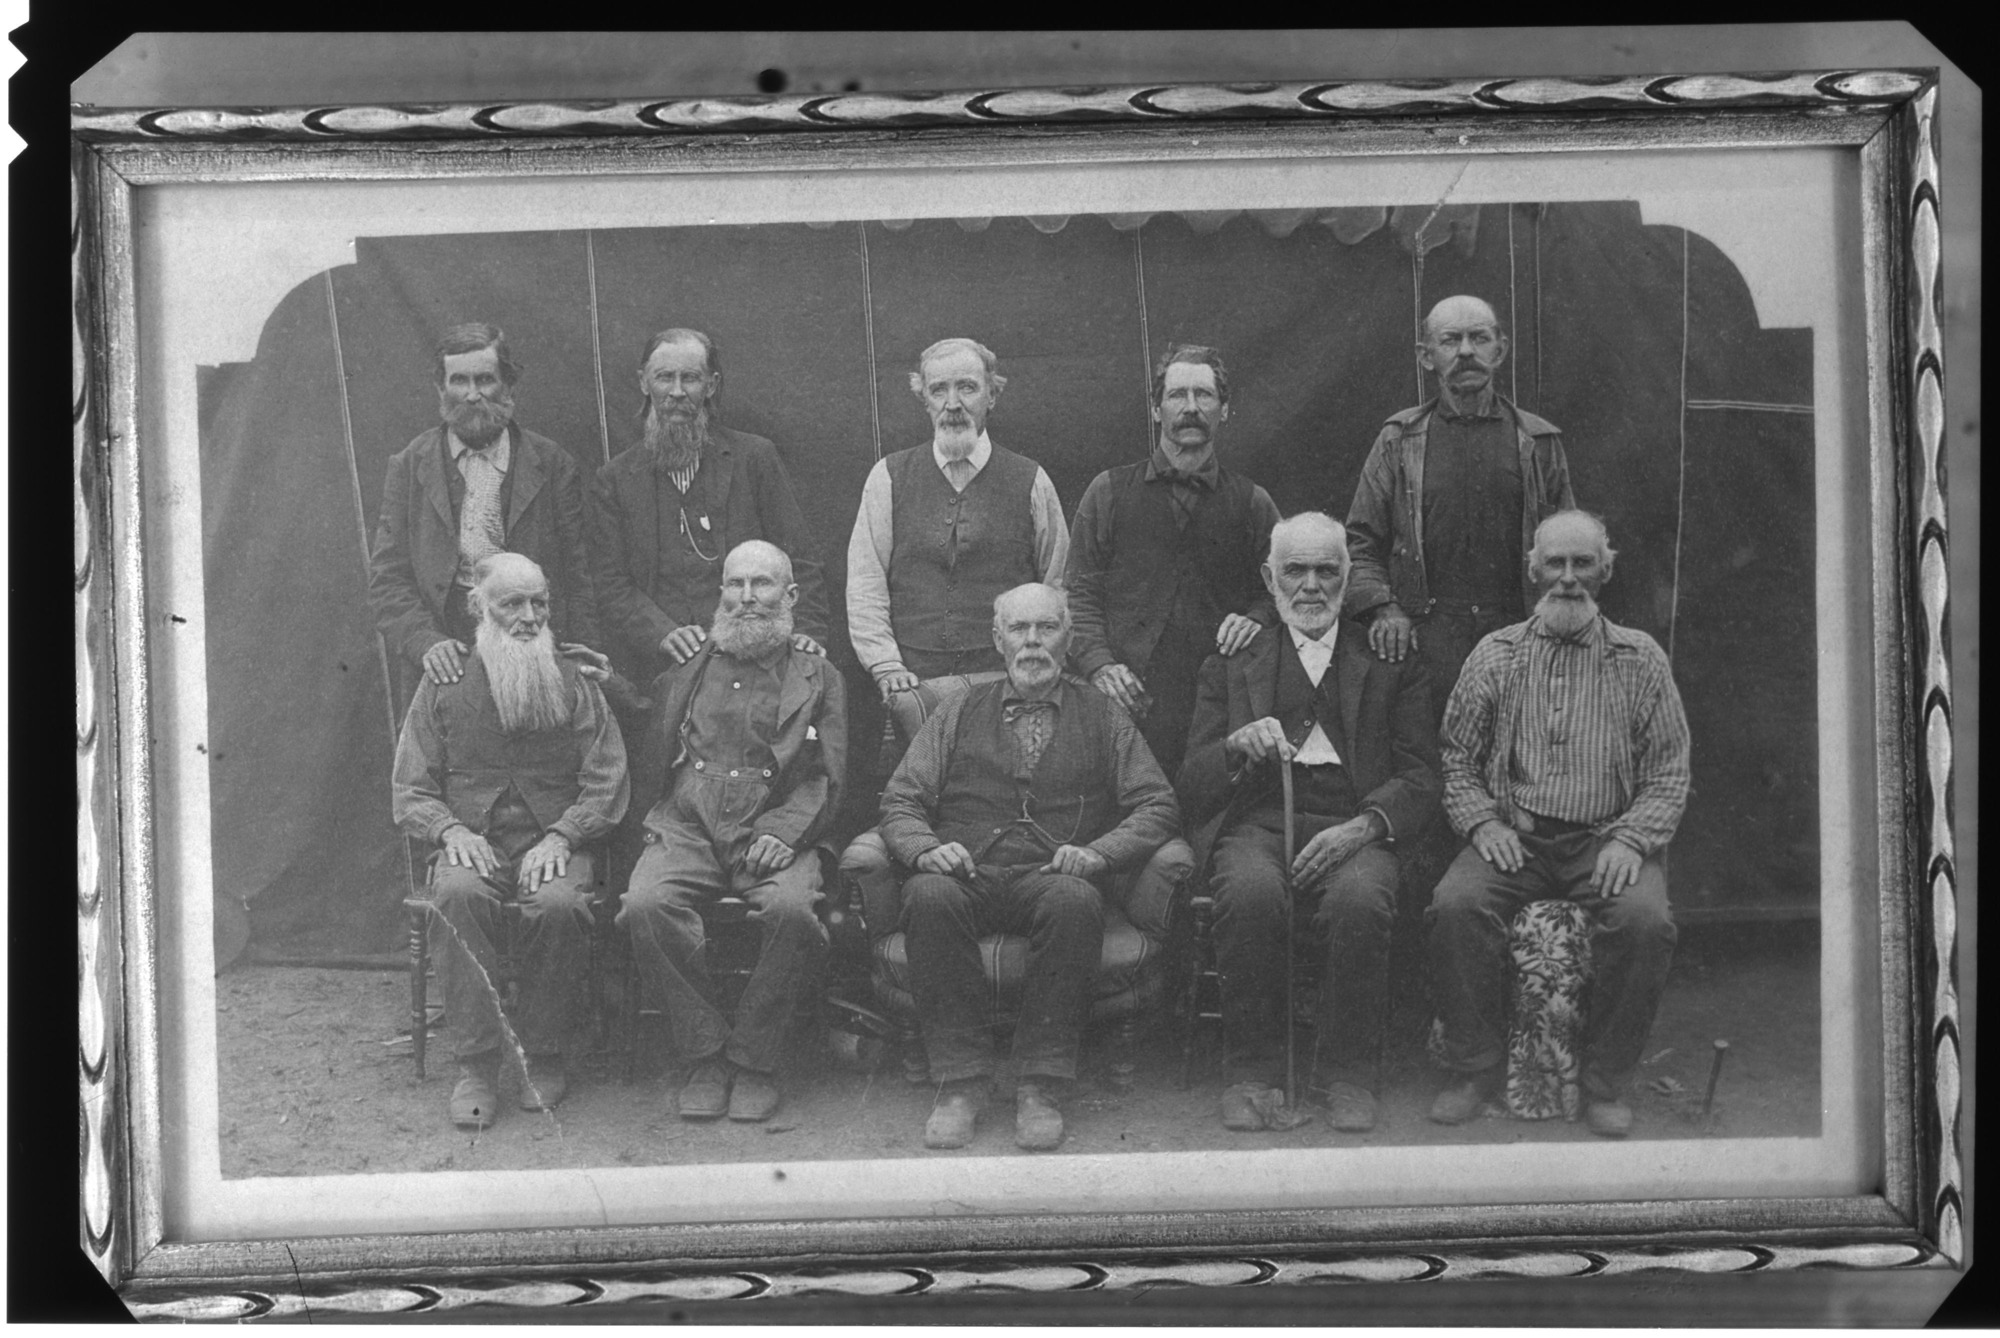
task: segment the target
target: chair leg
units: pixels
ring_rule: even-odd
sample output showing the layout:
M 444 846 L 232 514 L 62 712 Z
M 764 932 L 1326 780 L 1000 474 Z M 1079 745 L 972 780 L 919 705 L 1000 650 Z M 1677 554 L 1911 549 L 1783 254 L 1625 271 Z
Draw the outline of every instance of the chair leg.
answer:
M 427 948 L 427 923 L 428 903 L 413 900 L 407 904 L 410 911 L 410 927 L 409 948 L 411 958 L 410 981 L 410 1013 L 412 1044 L 416 1079 L 422 1081 L 426 1076 L 428 1017 L 427 992 L 428 953 Z

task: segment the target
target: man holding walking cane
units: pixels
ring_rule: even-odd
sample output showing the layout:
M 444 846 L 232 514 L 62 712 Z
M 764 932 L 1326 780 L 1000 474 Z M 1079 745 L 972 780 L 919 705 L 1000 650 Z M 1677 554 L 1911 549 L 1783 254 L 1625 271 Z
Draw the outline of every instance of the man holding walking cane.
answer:
M 1213 855 L 1214 926 L 1228 1082 L 1220 1107 L 1224 1127 L 1240 1130 L 1290 1127 L 1297 1122 L 1297 1090 L 1281 1091 L 1277 1083 L 1298 1071 L 1288 1006 L 1294 895 L 1317 902 L 1313 925 L 1326 939 L 1322 1003 L 1311 1070 L 1322 1081 L 1335 1129 L 1362 1132 L 1374 1126 L 1381 1032 L 1389 1004 L 1387 957 L 1399 872 L 1392 845 L 1415 837 L 1436 814 L 1440 790 L 1437 747 L 1426 671 L 1418 660 L 1384 661 L 1370 654 L 1364 637 L 1339 620 L 1349 569 L 1345 527 L 1322 513 L 1306 512 L 1277 523 L 1261 573 L 1285 628 L 1281 634 L 1258 638 L 1233 657 L 1211 656 L 1202 667 L 1192 733 L 1177 785 L 1201 869 Z

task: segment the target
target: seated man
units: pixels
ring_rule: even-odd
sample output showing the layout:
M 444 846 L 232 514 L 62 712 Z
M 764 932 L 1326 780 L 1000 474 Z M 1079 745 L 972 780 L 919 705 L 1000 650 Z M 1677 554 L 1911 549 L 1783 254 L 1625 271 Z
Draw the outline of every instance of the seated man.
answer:
M 461 1072 L 449 1101 L 450 1118 L 458 1126 L 482 1130 L 495 1120 L 503 1021 L 489 980 L 496 963 L 491 938 L 503 902 L 520 905 L 521 1002 L 514 1028 L 527 1065 L 523 1109 L 551 1109 L 567 1090 L 563 1053 L 572 1045 L 585 989 L 595 867 L 584 845 L 609 833 L 626 812 L 628 785 L 624 743 L 598 687 L 571 661 L 557 657 L 549 625 L 550 591 L 540 566 L 524 556 L 503 552 L 480 560 L 467 601 L 477 621 L 473 648 L 458 678 L 444 684 L 426 675 L 418 685 L 401 732 L 394 768 L 394 817 L 404 833 L 440 845 L 431 862 L 432 942 Z
M 918 871 L 906 884 L 903 918 L 910 974 L 932 1077 L 943 1085 L 924 1135 L 928 1148 L 956 1148 L 968 1144 L 997 1063 L 979 941 L 983 934 L 1014 931 L 1030 939 L 1024 992 L 1013 1044 L 1017 1083 L 1016 1142 L 1025 1149 L 1052 1149 L 1062 1140 L 1061 1089 L 1075 1075 L 1078 1047 L 1102 950 L 1104 916 L 1099 882 L 1108 872 L 1139 867 L 1179 830 L 1174 794 L 1125 711 L 1088 684 L 1061 674 L 1071 623 L 1062 591 L 1029 583 L 1003 593 L 994 602 L 993 639 L 1009 675 L 948 700 L 918 733 L 884 793 L 882 837 L 897 861 Z
M 1435 813 L 1439 784 L 1427 677 L 1419 662 L 1377 660 L 1356 628 L 1339 621 L 1349 568 L 1344 526 L 1321 513 L 1307 511 L 1275 525 L 1262 575 L 1285 628 L 1281 634 L 1257 638 L 1234 656 L 1211 655 L 1202 669 L 1194 724 L 1178 786 L 1196 832 L 1196 868 L 1213 852 L 1214 933 L 1229 1084 L 1220 1102 L 1224 1127 L 1246 1131 L 1285 1125 L 1273 1118 L 1286 1065 L 1286 982 L 1293 896 L 1318 899 L 1313 923 L 1328 938 L 1315 1070 L 1325 1076 L 1332 1124 L 1341 1131 L 1365 1131 L 1374 1125 L 1381 1036 L 1389 1002 L 1388 958 L 1399 866 L 1387 842 L 1415 837 Z M 1296 838 L 1301 844 L 1288 868 L 1283 861 L 1285 813 L 1280 767 L 1293 768 Z
M 1487 635 L 1474 649 L 1448 702 L 1443 725 L 1445 810 L 1454 829 L 1470 839 L 1435 890 L 1429 947 L 1447 1065 L 1461 1075 L 1432 1104 L 1431 1119 L 1451 1125 L 1473 1118 L 1504 1079 L 1508 1020 L 1504 1008 L 1508 926 L 1521 905 L 1544 899 L 1566 899 L 1590 911 L 1593 972 L 1580 1047 L 1586 1123 L 1596 1135 L 1623 1137 L 1633 1122 L 1621 1092 L 1637 1065 L 1667 978 L 1676 939 L 1661 854 L 1676 830 L 1689 794 L 1689 731 L 1668 660 L 1652 637 L 1601 618 L 1593 596 L 1611 576 L 1614 554 L 1600 520 L 1571 509 L 1551 515 L 1537 529 L 1528 562 L 1543 594 L 1531 618 Z
M 820 867 L 812 852 L 835 816 L 845 769 L 844 689 L 840 675 L 823 657 L 795 647 L 793 611 L 800 594 L 787 554 L 767 542 L 752 539 L 727 553 L 713 624 L 688 660 L 661 673 L 653 688 L 655 712 L 635 775 L 643 799 L 659 794 L 644 814 L 644 844 L 616 920 L 629 933 L 644 991 L 664 1005 L 676 1051 L 693 1068 L 675 1103 L 682 1119 L 767 1120 L 781 1102 L 777 1072 L 790 1020 L 822 968 L 828 937 L 814 910 L 822 896 Z M 730 893 L 748 901 L 761 932 L 761 953 L 732 1018 L 717 1009 L 706 965 L 700 907 Z

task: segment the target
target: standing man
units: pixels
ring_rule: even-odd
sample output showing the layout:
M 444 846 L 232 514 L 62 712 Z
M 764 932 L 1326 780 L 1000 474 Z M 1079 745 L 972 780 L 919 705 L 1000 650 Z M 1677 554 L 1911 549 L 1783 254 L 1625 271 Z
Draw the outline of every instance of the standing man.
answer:
M 599 689 L 571 660 L 558 657 L 549 628 L 550 588 L 541 569 L 525 556 L 501 552 L 479 562 L 469 604 L 478 622 L 460 672 L 444 683 L 426 674 L 419 683 L 401 731 L 394 767 L 394 816 L 404 833 L 437 846 L 431 861 L 431 940 L 461 1070 L 449 1102 L 450 1119 L 461 1128 L 483 1129 L 495 1120 L 502 1034 L 497 1000 L 488 983 L 497 961 L 490 939 L 504 903 L 518 903 L 522 995 L 514 1025 L 527 1061 L 523 1109 L 553 1108 L 567 1091 L 564 1055 L 576 1041 L 585 1004 L 595 858 L 584 846 L 607 835 L 627 810 L 628 783 L 624 742 Z
M 1500 396 L 1494 379 L 1509 347 L 1491 306 L 1476 297 L 1460 295 L 1439 301 L 1424 322 L 1417 360 L 1438 379 L 1436 397 L 1387 419 L 1364 465 L 1347 521 L 1353 566 L 1348 610 L 1366 625 L 1370 647 L 1383 659 L 1399 661 L 1414 651 L 1428 667 L 1435 708 L 1440 714 L 1466 657 L 1481 637 L 1526 615 L 1536 598 L 1532 582 L 1523 579 L 1519 562 L 1541 520 L 1575 504 L 1559 429 Z
M 1214 441 L 1229 412 L 1229 377 L 1218 350 L 1196 345 L 1170 346 L 1153 370 L 1152 415 L 1159 428 L 1149 459 L 1106 471 L 1093 480 L 1078 507 L 1072 532 L 1068 579 L 1075 622 L 1073 653 L 1076 669 L 1140 720 L 1144 738 L 1166 775 L 1177 775 L 1186 744 L 1201 664 L 1211 652 L 1231 656 L 1277 618 L 1258 571 L 1278 511 L 1263 488 L 1219 464 Z
M 1075 1073 L 1078 1047 L 1103 946 L 1102 878 L 1141 865 L 1179 830 L 1174 794 L 1125 711 L 1081 681 L 1062 674 L 1071 624 L 1062 591 L 1034 583 L 1004 593 L 993 604 L 991 636 L 1008 675 L 949 698 L 923 726 L 884 792 L 881 834 L 898 863 L 918 871 L 905 885 L 903 920 L 912 985 L 932 1077 L 942 1085 L 924 1136 L 928 1148 L 956 1148 L 968 1144 L 998 1061 L 979 941 L 994 930 L 1024 933 L 1030 941 L 1021 1009 L 1013 1040 L 1018 1147 L 1052 1149 L 1064 1137 L 1060 1097 Z
M 420 434 L 390 460 L 370 563 L 370 598 L 381 634 L 398 665 L 405 696 L 413 692 L 418 674 L 440 684 L 457 682 L 480 621 L 467 602 L 477 562 L 501 551 L 530 557 L 546 574 L 549 586 L 548 621 L 558 640 L 597 645 L 596 604 L 586 550 L 582 476 L 566 450 L 515 422 L 514 389 L 521 373 L 499 328 L 478 322 L 455 327 L 437 344 L 435 373 L 441 424 Z
M 636 775 L 642 800 L 663 789 L 644 815 L 645 842 L 616 919 L 629 933 L 643 986 L 665 1009 L 676 1049 L 692 1070 L 675 1103 L 683 1119 L 767 1120 L 782 1099 L 777 1072 L 791 1019 L 822 971 L 828 936 L 814 909 L 823 894 L 815 850 L 835 815 L 845 770 L 844 686 L 826 659 L 795 647 L 793 615 L 800 594 L 786 553 L 756 539 L 732 549 L 724 563 L 719 602 L 708 634 L 686 662 L 667 669 L 654 686 L 655 715 Z M 732 1018 L 717 1008 L 705 960 L 701 907 L 731 893 L 748 901 L 761 933 L 761 953 Z
M 909 383 L 933 421 L 933 441 L 891 454 L 875 464 L 867 478 L 848 551 L 847 605 L 852 646 L 884 696 L 912 688 L 922 679 L 1004 668 L 989 631 L 993 601 L 1001 593 L 1028 582 L 1062 585 L 1069 541 L 1055 487 L 1039 464 L 991 443 L 986 430 L 987 417 L 1005 382 L 991 350 L 968 338 L 946 338 L 925 349 Z
M 1472 1118 L 1504 1079 L 1508 1020 L 1504 1006 L 1508 926 L 1520 906 L 1539 899 L 1569 899 L 1591 913 L 1592 984 L 1585 1005 L 1581 1075 L 1586 1121 L 1593 1134 L 1622 1138 L 1633 1122 L 1622 1093 L 1640 1059 L 1668 974 L 1676 941 L 1662 856 L 1685 810 L 1690 783 L 1688 726 L 1667 658 L 1653 638 L 1602 618 L 1594 597 L 1610 577 L 1615 555 L 1601 520 L 1573 509 L 1555 514 L 1538 527 L 1528 562 L 1543 594 L 1531 618 L 1485 637 L 1470 656 L 1446 711 L 1444 729 L 1445 810 L 1454 830 L 1469 840 L 1435 891 L 1430 939 L 1432 970 L 1448 1066 L 1461 1076 L 1435 1099 L 1430 1118 L 1451 1125 Z
M 590 490 L 592 553 L 601 606 L 621 671 L 644 684 L 669 666 L 687 662 L 700 647 L 717 604 L 724 555 L 746 540 L 765 540 L 788 554 L 799 585 L 795 646 L 818 655 L 829 633 L 819 557 L 785 468 L 770 440 L 723 426 L 717 420 L 723 375 L 716 341 L 696 329 L 671 328 L 650 337 L 637 374 L 645 399 L 642 442 L 601 467 Z
M 1433 818 L 1439 791 L 1436 743 L 1425 668 L 1418 661 L 1385 661 L 1369 655 L 1354 626 L 1338 620 L 1350 569 L 1343 527 L 1319 512 L 1285 518 L 1273 529 L 1262 575 L 1285 627 L 1233 657 L 1211 656 L 1202 669 L 1193 733 L 1179 778 L 1200 869 L 1213 851 L 1214 932 L 1229 1083 L 1220 1102 L 1224 1127 L 1243 1131 L 1286 1126 L 1265 1117 L 1279 1105 L 1287 1042 L 1285 985 L 1293 896 L 1318 899 L 1313 924 L 1327 938 L 1314 1071 L 1324 1070 L 1333 1127 L 1362 1132 L 1374 1125 L 1381 1039 L 1390 1001 L 1388 960 L 1399 868 L 1390 844 L 1415 838 Z M 1284 861 L 1285 806 L 1280 769 L 1292 767 L 1298 848 L 1288 868 Z

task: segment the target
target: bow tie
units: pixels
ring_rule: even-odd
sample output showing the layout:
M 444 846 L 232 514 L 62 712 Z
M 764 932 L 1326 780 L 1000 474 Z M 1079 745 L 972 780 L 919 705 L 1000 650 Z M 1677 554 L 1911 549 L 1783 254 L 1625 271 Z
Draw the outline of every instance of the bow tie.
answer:
M 1056 703 L 1050 699 L 1027 700 L 1022 698 L 1002 702 L 1003 723 L 1010 724 L 1025 716 L 1045 711 L 1054 711 Z

